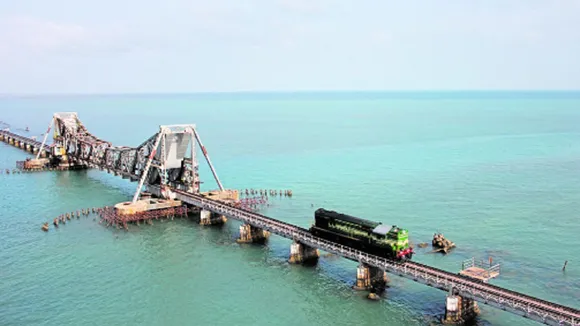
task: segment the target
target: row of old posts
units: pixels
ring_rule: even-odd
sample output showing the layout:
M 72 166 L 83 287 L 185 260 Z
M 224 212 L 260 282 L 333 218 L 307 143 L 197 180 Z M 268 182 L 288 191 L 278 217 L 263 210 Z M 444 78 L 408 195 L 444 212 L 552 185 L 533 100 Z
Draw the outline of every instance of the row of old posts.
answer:
M 67 171 L 72 169 L 68 167 L 42 167 L 44 168 L 26 169 L 17 168 L 15 169 L 0 169 L 0 175 L 21 174 L 25 174 L 37 172 L 54 171 Z
M 52 224 L 54 228 L 58 228 L 60 225 L 64 225 L 72 220 L 76 219 L 80 219 L 81 216 L 88 217 L 92 214 L 98 213 L 96 208 L 88 208 L 86 209 L 82 209 L 75 211 L 68 212 L 60 215 L 52 219 Z M 47 232 L 50 228 L 49 222 L 42 223 L 41 230 Z
M 269 196 L 276 197 L 274 196 L 287 197 L 292 197 L 292 190 L 286 189 L 288 190 L 279 189 L 281 190 L 271 189 L 247 189 L 238 192 L 242 195 L 249 196 L 261 195 L 260 196 Z
M 141 212 L 129 215 L 119 214 L 114 207 L 107 206 L 99 208 L 95 207 L 68 212 L 60 215 L 52 220 L 52 224 L 54 228 L 58 228 L 61 225 L 66 225 L 66 223 L 75 219 L 80 219 L 81 216 L 88 217 L 93 214 L 99 216 L 99 224 L 105 224 L 106 228 L 112 226 L 118 229 L 123 229 L 128 230 L 128 224 L 133 224 L 140 225 L 140 223 L 153 225 L 152 221 L 166 218 L 172 220 L 176 217 L 187 217 L 189 212 L 196 209 L 185 206 L 175 207 L 158 210 Z M 46 222 L 41 225 L 41 230 L 46 232 L 50 230 L 50 222 Z

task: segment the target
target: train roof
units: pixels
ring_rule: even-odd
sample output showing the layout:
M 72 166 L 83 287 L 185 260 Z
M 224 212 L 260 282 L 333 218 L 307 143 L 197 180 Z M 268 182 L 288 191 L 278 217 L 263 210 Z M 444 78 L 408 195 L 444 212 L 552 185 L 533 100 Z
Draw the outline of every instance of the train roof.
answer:
M 340 220 L 362 225 L 373 229 L 382 224 L 381 223 L 367 220 L 344 214 L 333 211 L 327 210 L 323 208 L 319 208 L 315 213 L 315 216 L 319 216 L 327 218 L 329 217 Z
M 374 228 L 372 232 L 376 234 L 382 235 L 386 235 L 391 229 L 393 227 L 386 225 L 382 225 L 382 224 Z

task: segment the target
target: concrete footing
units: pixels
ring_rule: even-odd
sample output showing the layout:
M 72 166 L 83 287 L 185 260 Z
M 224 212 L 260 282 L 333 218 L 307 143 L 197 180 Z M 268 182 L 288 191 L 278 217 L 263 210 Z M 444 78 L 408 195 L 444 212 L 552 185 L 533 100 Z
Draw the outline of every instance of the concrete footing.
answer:
M 459 325 L 472 320 L 477 316 L 480 312 L 477 302 L 473 300 L 469 299 L 456 295 L 449 295 L 446 299 L 446 309 L 444 318 L 442 321 L 443 324 L 448 325 Z
M 378 268 L 366 265 L 361 263 L 357 269 L 357 276 L 355 285 L 353 287 L 354 290 L 363 291 L 372 289 L 373 291 L 380 292 L 385 288 L 388 281 L 388 276 L 387 278 L 386 272 Z
M 202 225 L 219 225 L 224 224 L 227 220 L 227 218 L 223 215 L 216 214 L 210 211 L 205 210 L 201 210 L 200 215 L 200 220 L 199 224 Z
M 240 236 L 237 242 L 240 243 L 262 243 L 266 241 L 270 235 L 270 232 L 247 224 L 240 225 Z
M 319 250 L 315 248 L 310 247 L 301 243 L 295 241 L 291 244 L 290 251 L 290 257 L 288 262 L 292 264 L 299 264 L 303 263 L 308 264 L 317 262 L 319 257 Z

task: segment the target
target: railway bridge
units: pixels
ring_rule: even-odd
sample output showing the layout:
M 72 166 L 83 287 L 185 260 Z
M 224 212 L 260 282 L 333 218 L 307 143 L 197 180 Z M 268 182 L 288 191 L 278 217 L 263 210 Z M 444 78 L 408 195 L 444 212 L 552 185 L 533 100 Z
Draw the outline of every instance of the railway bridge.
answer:
M 9 129 L 5 130 L 0 130 L 0 140 L 7 143 L 31 153 L 36 154 L 40 154 L 40 156 L 44 157 L 50 154 L 51 151 L 49 146 L 43 144 L 35 139 L 17 134 L 13 133 Z
M 306 229 L 218 200 L 211 199 L 201 194 L 196 150 L 198 146 L 210 168 L 220 190 L 224 188 L 199 137 L 195 125 L 160 126 L 160 130 L 137 147 L 118 147 L 89 133 L 75 113 L 55 113 L 42 143 L 30 138 L 7 131 L 0 131 L 0 140 L 37 154 L 37 158 L 45 155 L 71 166 L 96 168 L 139 183 L 132 201 L 137 201 L 143 187 L 159 197 L 176 199 L 205 211 L 241 221 L 240 236 L 252 239 L 262 236 L 265 231 L 293 240 L 291 253 L 299 252 L 306 253 L 319 249 L 360 263 L 358 274 L 368 274 L 369 268 L 389 273 L 448 292 L 445 322 L 460 322 L 478 309 L 476 302 L 488 305 L 549 325 L 580 326 L 580 310 L 531 296 L 413 261 L 397 261 L 368 254 L 343 245 L 314 236 Z M 47 136 L 54 127 L 52 144 L 47 146 Z

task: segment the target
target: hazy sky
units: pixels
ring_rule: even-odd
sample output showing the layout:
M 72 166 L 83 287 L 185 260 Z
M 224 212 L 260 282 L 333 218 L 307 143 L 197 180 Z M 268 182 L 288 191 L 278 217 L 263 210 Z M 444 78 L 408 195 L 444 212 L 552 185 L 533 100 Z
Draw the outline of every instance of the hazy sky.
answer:
M 247 0 L 157 0 L 108 0 L 90 1 L 68 0 L 2 0 L 0 4 L 0 93 L 66 93 L 187 92 L 261 90 L 345 90 L 530 89 L 580 89 L 580 0 L 441 0 L 437 1 Z

